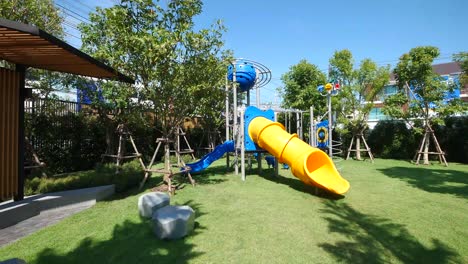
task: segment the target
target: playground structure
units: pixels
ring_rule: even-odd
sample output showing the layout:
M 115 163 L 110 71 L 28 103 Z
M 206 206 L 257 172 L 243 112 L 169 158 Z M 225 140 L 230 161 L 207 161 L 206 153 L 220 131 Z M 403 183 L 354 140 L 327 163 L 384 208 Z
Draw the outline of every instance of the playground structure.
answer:
M 191 172 L 198 172 L 208 167 L 213 161 L 222 157 L 227 152 L 227 166 L 229 166 L 229 152 L 234 152 L 234 167 L 236 176 L 238 175 L 240 165 L 242 181 L 246 181 L 245 168 L 246 153 L 256 153 L 259 170 L 261 170 L 262 153 L 268 152 L 275 157 L 274 162 L 275 172 L 278 172 L 278 162 L 285 163 L 290 166 L 293 174 L 307 185 L 318 187 L 339 194 L 344 194 L 349 188 L 349 183 L 340 176 L 330 157 L 324 152 L 317 148 L 311 146 L 299 138 L 302 133 L 302 115 L 298 114 L 301 118 L 301 124 L 298 124 L 299 135 L 286 132 L 283 125 L 275 121 L 277 114 L 271 109 L 263 111 L 256 107 L 250 106 L 250 89 L 257 88 L 257 106 L 260 106 L 259 88 L 267 84 L 271 78 L 271 72 L 263 65 L 253 61 L 240 59 L 234 61 L 228 69 L 228 75 L 226 83 L 226 142 L 216 147 L 214 151 L 204 156 L 200 161 L 186 165 L 191 168 Z M 237 84 L 242 92 L 247 92 L 245 106 L 239 100 Z M 232 113 L 230 116 L 230 92 L 227 80 L 231 81 L 233 98 Z

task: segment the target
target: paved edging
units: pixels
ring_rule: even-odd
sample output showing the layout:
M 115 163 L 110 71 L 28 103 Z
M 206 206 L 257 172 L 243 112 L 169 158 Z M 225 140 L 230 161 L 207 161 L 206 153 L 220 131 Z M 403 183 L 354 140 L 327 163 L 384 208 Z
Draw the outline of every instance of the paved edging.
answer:
M 12 201 L 8 201 L 0 204 L 0 229 L 13 225 L 39 214 L 43 211 L 55 208 L 88 201 L 93 201 L 95 202 L 106 198 L 115 193 L 115 185 L 107 185 L 103 186 L 82 189 L 58 192 L 38 195 L 28 197 L 22 201 L 16 202 Z

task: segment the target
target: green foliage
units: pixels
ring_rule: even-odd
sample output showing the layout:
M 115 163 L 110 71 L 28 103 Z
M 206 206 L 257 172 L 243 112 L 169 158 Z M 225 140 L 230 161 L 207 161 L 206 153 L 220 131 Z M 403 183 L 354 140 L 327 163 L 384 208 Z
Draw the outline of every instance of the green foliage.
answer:
M 340 51 L 335 51 L 334 55 L 329 61 L 330 66 L 329 71 L 329 78 L 338 81 L 345 86 L 350 86 L 354 77 L 353 63 L 354 63 L 353 57 L 351 51 L 345 49 Z
M 326 77 L 324 73 L 322 73 L 316 65 L 311 64 L 305 60 L 301 60 L 299 63 L 290 67 L 289 71 L 282 76 L 282 80 L 284 84 L 283 99 L 283 107 L 292 108 L 302 110 L 308 110 L 312 105 L 318 112 L 324 112 L 326 105 L 326 101 L 317 90 L 317 86 L 322 85 L 326 82 Z
M 370 132 L 367 138 L 368 143 L 374 155 L 380 158 L 411 159 L 413 158 L 422 138 L 424 131 L 419 128 L 421 122 L 417 123 L 413 128 L 407 128 L 406 123 L 401 120 L 381 120 Z M 445 150 L 447 162 L 455 162 L 468 163 L 468 117 L 448 117 L 443 121 L 444 125 L 437 125 L 433 126 L 434 131 L 441 147 Z
M 447 117 L 444 121 L 445 125 L 441 126 L 436 126 L 434 129 L 438 139 L 441 146 L 445 151 L 448 160 L 454 162 L 460 162 L 468 164 L 468 116 L 463 116 L 461 117 Z
M 134 94 L 140 104 L 145 104 L 148 110 L 154 113 L 162 124 L 162 133 L 166 136 L 170 136 L 185 117 L 199 113 L 204 113 L 207 108 L 215 108 L 214 111 L 221 109 L 222 104 L 219 103 L 223 93 L 219 88 L 224 84 L 224 79 L 227 54 L 222 49 L 222 34 L 225 29 L 221 22 L 214 23 L 211 28 L 195 31 L 193 18 L 202 12 L 202 4 L 201 0 L 161 1 L 143 1 L 123 0 L 121 4 L 105 9 L 97 8 L 95 12 L 90 14 L 91 23 L 79 25 L 83 35 L 83 49 L 135 78 L 138 84 Z
M 385 114 L 395 118 L 402 118 L 406 120 L 417 118 L 423 119 L 425 124 L 430 125 L 434 123 L 441 123 L 445 117 L 465 111 L 467 106 L 460 100 L 455 99 L 448 102 L 443 101 L 445 94 L 455 87 L 446 84 L 433 70 L 432 65 L 435 58 L 439 56 L 439 49 L 435 47 L 427 46 L 412 48 L 409 53 L 402 55 L 398 64 L 394 71 L 398 85 L 401 90 L 398 94 L 386 98 L 383 111 Z M 413 94 L 417 95 L 417 100 Z
M 35 0 L 0 0 L 0 17 L 19 22 L 33 25 L 59 38 L 63 37 L 64 33 L 62 25 L 64 19 L 60 14 L 59 10 L 55 6 L 53 0 L 43 0 L 39 1 Z
M 72 113 L 63 114 L 59 111 L 52 111 L 54 104 L 48 103 L 49 111 L 32 115 L 27 113 L 25 117 L 26 119 L 26 129 L 28 137 L 39 146 L 35 149 L 41 160 L 47 164 L 47 173 L 51 174 L 89 169 L 93 167 L 105 149 L 104 142 L 104 128 L 100 122 L 94 118 L 86 116 L 82 114 L 77 115 Z
M 69 190 L 99 186 L 104 185 L 115 184 L 116 192 L 123 192 L 133 187 L 137 186 L 142 179 L 144 174 L 137 160 L 123 164 L 119 173 L 120 174 L 115 174 L 116 168 L 114 164 L 98 165 L 94 171 L 85 171 L 73 173 L 56 177 L 44 178 L 36 177 L 25 180 L 25 191 L 26 195 L 29 195 Z
M 353 60 L 352 53 L 348 50 L 336 51 L 330 61 L 330 78 L 339 81 L 343 86 L 334 105 L 338 112 L 338 121 L 344 125 L 343 133 L 349 131 L 354 135 L 363 133 L 367 127 L 367 121 L 369 114 L 374 106 L 373 102 L 388 82 L 389 78 L 389 67 L 378 67 L 376 63 L 369 59 L 362 60 L 358 69 L 353 70 Z
M 464 87 L 468 85 L 468 52 L 462 52 L 458 53 L 453 56 L 454 61 L 459 62 L 462 70 L 462 72 L 460 76 L 460 82 L 462 87 Z
M 381 158 L 400 159 L 408 159 L 414 157 L 414 151 L 417 146 L 417 139 L 420 139 L 420 135 L 416 136 L 412 130 L 407 128 L 405 122 L 401 121 L 384 120 L 379 122 L 370 132 L 367 140 L 374 156 Z

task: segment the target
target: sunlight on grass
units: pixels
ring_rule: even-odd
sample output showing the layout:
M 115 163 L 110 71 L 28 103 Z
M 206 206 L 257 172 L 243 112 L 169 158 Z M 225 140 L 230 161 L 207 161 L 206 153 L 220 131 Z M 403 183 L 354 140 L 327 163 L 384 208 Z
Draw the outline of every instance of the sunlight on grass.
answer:
M 0 248 L 0 260 L 13 257 L 23 258 L 29 263 L 334 263 L 338 262 L 353 263 L 468 263 L 468 231 L 465 226 L 468 221 L 468 165 L 451 164 L 448 168 L 440 166 L 416 166 L 403 161 L 377 159 L 375 163 L 352 161 L 341 161 L 342 176 L 350 181 L 351 189 L 342 200 L 321 190 L 316 196 L 314 189 L 303 184 L 286 170 L 280 169 L 280 177 L 274 177 L 272 169 L 266 169 L 258 176 L 255 165 L 248 172 L 246 183 L 240 180 L 240 176 L 225 172 L 224 160 L 218 161 L 201 174 L 193 175 L 198 185 L 194 188 L 188 184 L 172 198 L 171 204 L 187 204 L 196 210 L 196 227 L 193 233 L 184 239 L 170 242 L 157 240 L 152 233 L 150 221 L 139 217 L 137 210 L 137 198 L 142 193 L 135 189 L 98 204 L 91 208 L 8 246 Z M 147 191 L 160 182 L 160 177 L 151 179 L 146 185 Z

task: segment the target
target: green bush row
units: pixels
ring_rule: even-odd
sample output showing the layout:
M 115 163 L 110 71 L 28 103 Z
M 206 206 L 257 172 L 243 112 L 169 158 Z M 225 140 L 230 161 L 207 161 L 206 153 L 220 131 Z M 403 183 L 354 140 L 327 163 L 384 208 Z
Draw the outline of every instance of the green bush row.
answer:
M 30 179 L 26 179 L 25 184 L 25 194 L 28 195 L 61 191 L 99 186 L 113 184 L 115 184 L 116 192 L 122 192 L 138 185 L 143 178 L 144 174 L 138 161 L 133 161 L 124 164 L 121 168 L 120 172 L 116 175 L 116 166 L 113 164 L 98 165 L 94 170 L 77 172 L 55 177 L 35 177 Z
M 412 129 L 408 128 L 405 123 L 401 121 L 383 120 L 378 123 L 367 135 L 367 140 L 374 156 L 382 158 L 405 159 L 412 159 L 424 135 L 416 133 Z M 450 117 L 445 119 L 445 125 L 433 127 L 436 136 L 443 151 L 445 151 L 447 160 L 453 162 L 468 163 L 468 117 Z

